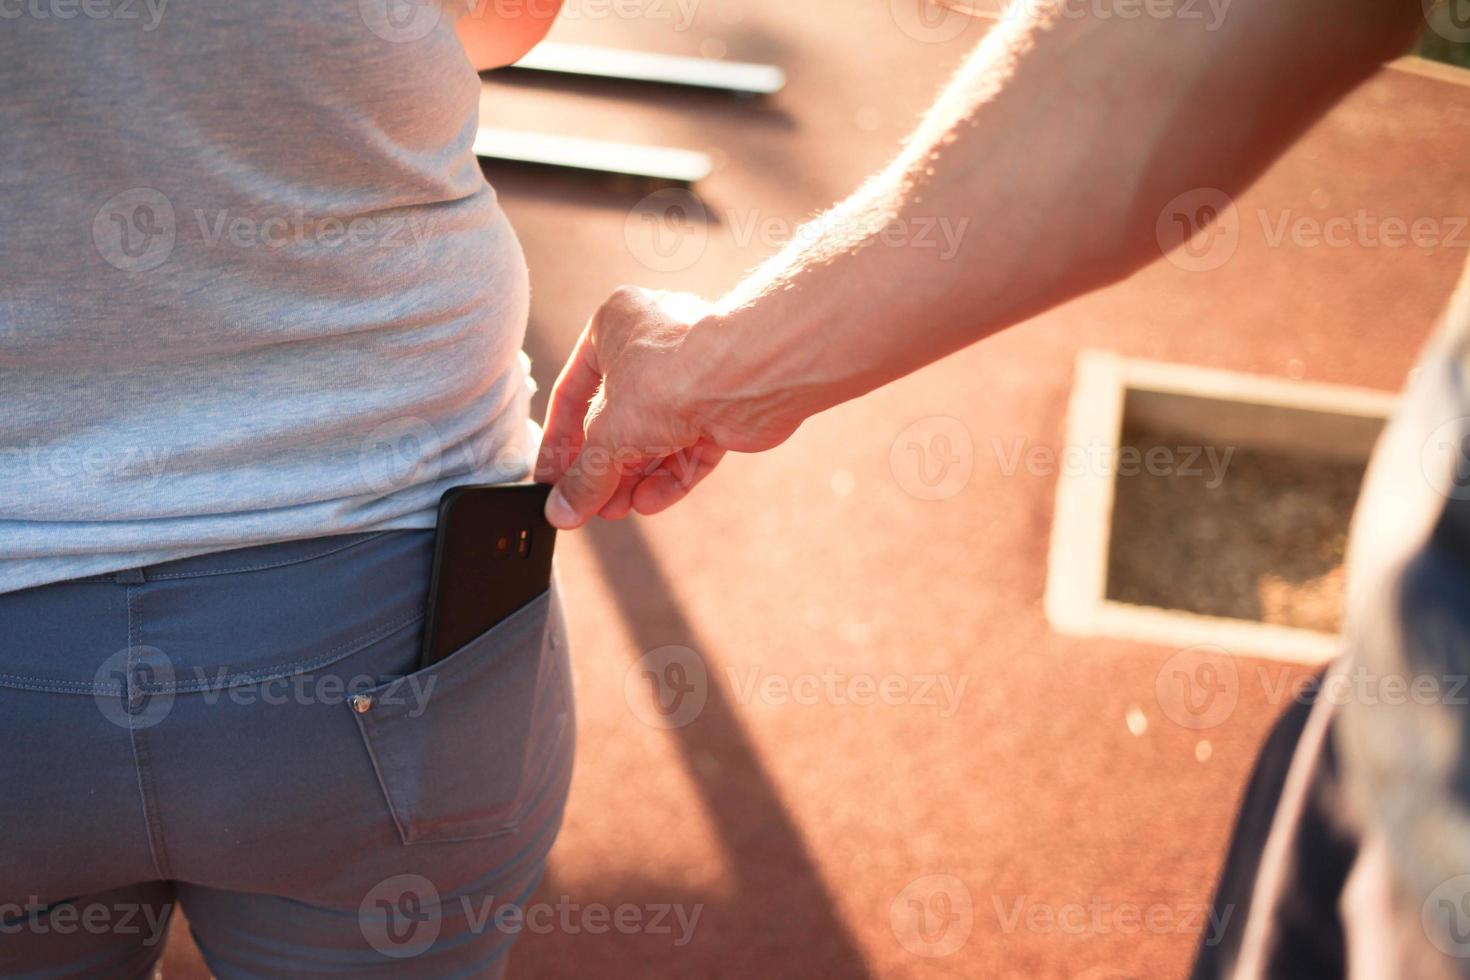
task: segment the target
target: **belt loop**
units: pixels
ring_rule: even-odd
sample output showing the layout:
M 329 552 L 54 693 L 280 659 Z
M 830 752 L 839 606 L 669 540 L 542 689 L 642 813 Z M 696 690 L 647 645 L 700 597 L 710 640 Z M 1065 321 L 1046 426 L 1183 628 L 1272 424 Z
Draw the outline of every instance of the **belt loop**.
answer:
M 147 581 L 145 569 L 141 567 L 137 567 L 116 572 L 114 576 L 114 581 L 119 584 L 141 584 Z

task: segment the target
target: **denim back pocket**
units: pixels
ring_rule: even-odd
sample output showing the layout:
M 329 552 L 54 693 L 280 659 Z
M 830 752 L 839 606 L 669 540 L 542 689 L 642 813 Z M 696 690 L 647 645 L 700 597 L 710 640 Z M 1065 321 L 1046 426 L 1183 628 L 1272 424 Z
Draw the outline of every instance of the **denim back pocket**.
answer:
M 569 718 L 569 697 L 561 664 L 567 651 L 555 587 L 442 661 L 356 696 L 350 703 L 404 844 L 480 839 L 513 832 L 539 786 L 538 771 L 552 762 Z

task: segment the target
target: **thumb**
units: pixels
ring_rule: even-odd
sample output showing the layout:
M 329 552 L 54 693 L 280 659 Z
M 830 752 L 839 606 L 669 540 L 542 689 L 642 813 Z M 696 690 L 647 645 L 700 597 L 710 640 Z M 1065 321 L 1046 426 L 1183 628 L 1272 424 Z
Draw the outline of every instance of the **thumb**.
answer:
M 602 509 L 617 491 L 621 481 L 619 469 L 614 464 L 612 454 L 599 444 L 589 441 L 553 488 L 547 500 L 545 515 L 549 523 L 558 528 L 569 530 L 579 527 Z

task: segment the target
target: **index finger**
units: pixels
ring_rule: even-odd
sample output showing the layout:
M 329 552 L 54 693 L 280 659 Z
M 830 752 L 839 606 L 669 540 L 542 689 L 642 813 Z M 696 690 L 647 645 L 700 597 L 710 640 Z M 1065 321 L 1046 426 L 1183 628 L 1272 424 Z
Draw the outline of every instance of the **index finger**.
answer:
M 613 463 L 613 454 L 596 443 L 589 441 L 554 486 L 546 505 L 545 514 L 548 521 L 559 529 L 575 529 L 597 514 L 614 496 L 622 482 L 622 471 Z
M 561 479 L 580 451 L 585 437 L 584 426 L 589 406 L 601 383 L 601 375 L 594 362 L 588 332 L 584 330 L 583 334 L 552 388 L 535 475 L 536 482 L 555 483 Z

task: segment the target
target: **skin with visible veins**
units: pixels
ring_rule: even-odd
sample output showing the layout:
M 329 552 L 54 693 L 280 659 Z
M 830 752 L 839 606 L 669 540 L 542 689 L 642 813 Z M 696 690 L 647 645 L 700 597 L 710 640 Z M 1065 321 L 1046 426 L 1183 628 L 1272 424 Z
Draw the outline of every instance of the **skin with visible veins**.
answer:
M 891 164 L 718 302 L 623 287 L 593 316 L 552 393 L 537 479 L 555 485 L 546 514 L 554 525 L 571 529 L 593 517 L 658 512 L 679 500 L 730 451 L 757 452 L 782 443 L 806 418 L 1075 297 L 1121 280 L 1160 257 L 1157 222 L 1172 201 L 1201 188 L 1234 195 L 1250 184 L 1320 116 L 1386 61 L 1406 51 L 1423 25 L 1417 0 L 1236 0 L 1210 28 L 1196 18 L 1074 16 L 1069 5 L 1022 5 L 988 33 Z M 967 230 L 954 251 L 902 246 L 902 231 L 941 218 Z

